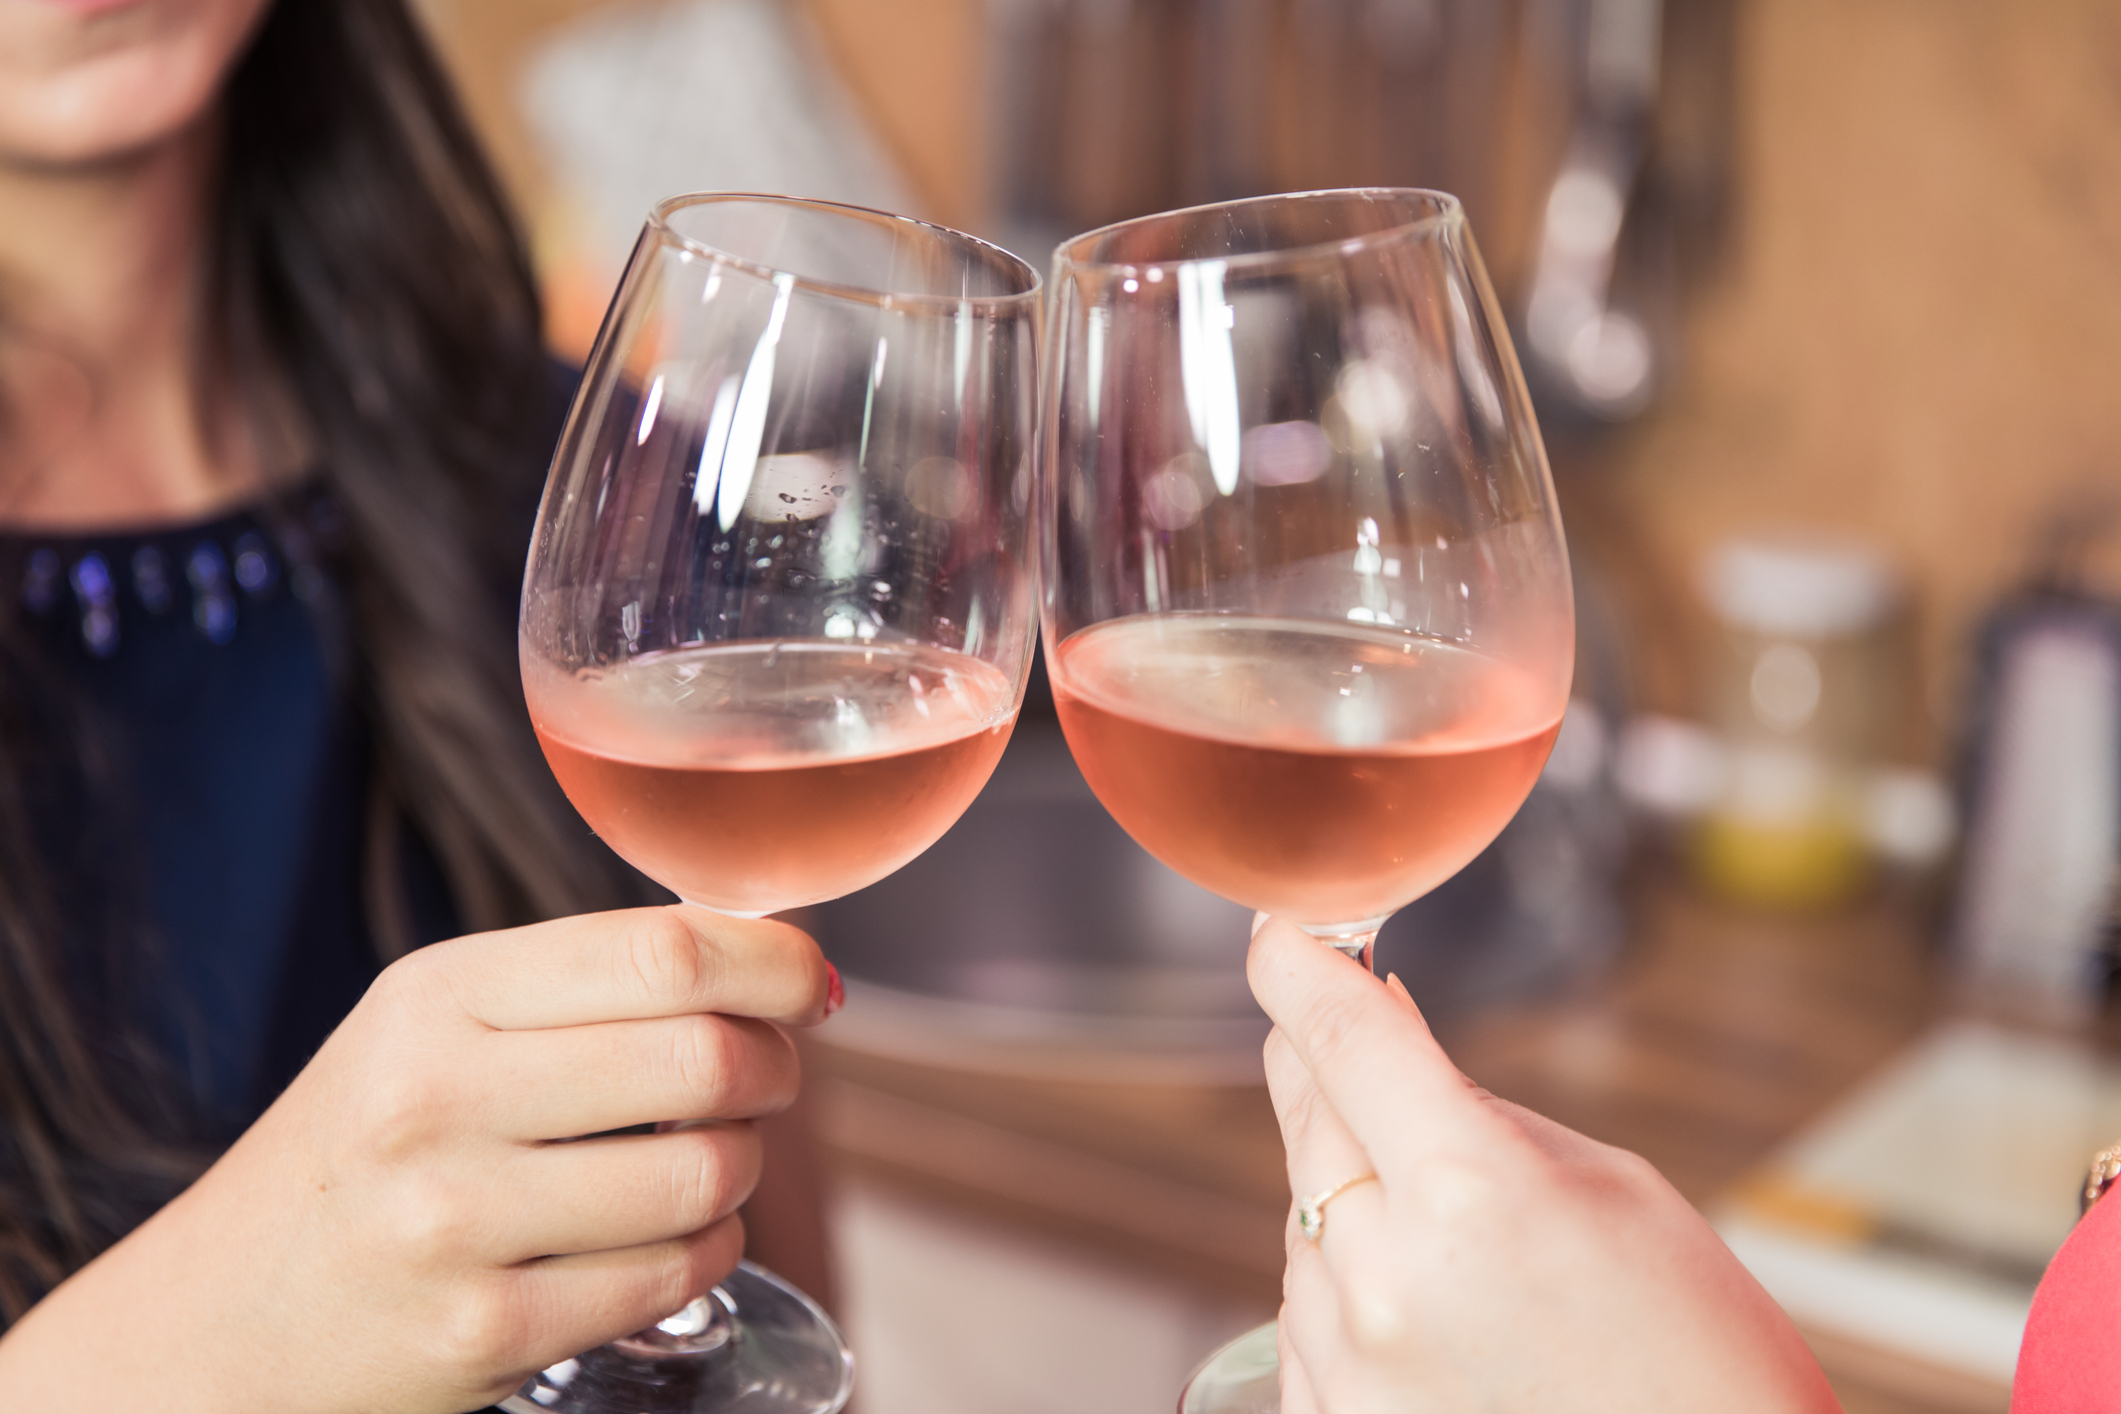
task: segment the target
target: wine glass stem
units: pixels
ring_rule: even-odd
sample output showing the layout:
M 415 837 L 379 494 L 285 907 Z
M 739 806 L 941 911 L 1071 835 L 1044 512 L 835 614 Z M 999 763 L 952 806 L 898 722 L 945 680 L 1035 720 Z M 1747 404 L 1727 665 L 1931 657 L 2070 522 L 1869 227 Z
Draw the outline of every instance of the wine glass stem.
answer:
M 1378 929 L 1358 933 L 1321 937 L 1320 941 L 1326 943 L 1374 973 L 1373 949 Z

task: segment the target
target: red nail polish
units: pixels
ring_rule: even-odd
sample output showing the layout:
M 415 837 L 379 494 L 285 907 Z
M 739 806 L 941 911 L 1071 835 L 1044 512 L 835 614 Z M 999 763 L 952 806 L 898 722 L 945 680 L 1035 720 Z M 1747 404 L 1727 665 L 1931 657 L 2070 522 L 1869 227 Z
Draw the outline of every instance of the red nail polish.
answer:
M 828 962 L 829 986 L 824 1015 L 829 1017 L 841 1009 L 845 1002 L 845 989 L 840 973 L 836 967 Z

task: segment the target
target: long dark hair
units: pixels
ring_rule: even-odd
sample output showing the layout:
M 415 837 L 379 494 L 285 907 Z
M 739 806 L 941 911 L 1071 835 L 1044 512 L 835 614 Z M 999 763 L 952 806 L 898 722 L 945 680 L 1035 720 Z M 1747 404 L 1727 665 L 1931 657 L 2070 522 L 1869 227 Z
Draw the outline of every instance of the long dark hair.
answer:
M 250 412 L 289 411 L 345 524 L 336 593 L 321 600 L 319 631 L 341 644 L 368 726 L 374 760 L 365 901 L 370 927 L 386 957 L 413 941 L 398 883 L 396 836 L 414 830 L 442 865 L 462 925 L 476 931 L 628 900 L 626 877 L 593 852 L 529 740 L 499 586 L 520 574 L 524 471 L 549 451 L 554 375 L 541 350 L 538 303 L 529 262 L 499 186 L 404 0 L 281 0 L 226 85 L 208 275 L 214 316 L 201 349 L 223 397 L 272 390 Z M 145 1077 L 144 1047 L 117 1044 L 74 1006 L 60 950 L 81 930 L 80 904 L 51 879 L 51 849 L 40 846 L 33 777 L 62 771 L 92 791 L 123 792 L 86 738 L 38 684 L 51 676 L 6 614 L 0 614 L 0 1322 L 9 1321 L 195 1177 L 206 1156 Z

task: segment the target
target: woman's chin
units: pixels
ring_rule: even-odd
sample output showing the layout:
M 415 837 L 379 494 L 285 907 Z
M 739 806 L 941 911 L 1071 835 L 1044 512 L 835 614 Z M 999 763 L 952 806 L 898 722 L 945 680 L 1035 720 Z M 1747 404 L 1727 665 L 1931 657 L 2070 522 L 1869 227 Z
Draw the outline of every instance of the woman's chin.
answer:
M 63 169 L 95 166 L 128 160 L 166 144 L 197 124 L 215 101 L 219 72 L 209 71 L 190 84 L 152 55 L 139 62 L 128 54 L 99 61 L 92 72 L 70 74 L 50 92 L 0 85 L 0 163 L 22 167 Z
M 261 0 L 0 0 L 0 164 L 39 167 L 92 165 L 130 158 L 179 136 L 207 114 L 267 5 Z

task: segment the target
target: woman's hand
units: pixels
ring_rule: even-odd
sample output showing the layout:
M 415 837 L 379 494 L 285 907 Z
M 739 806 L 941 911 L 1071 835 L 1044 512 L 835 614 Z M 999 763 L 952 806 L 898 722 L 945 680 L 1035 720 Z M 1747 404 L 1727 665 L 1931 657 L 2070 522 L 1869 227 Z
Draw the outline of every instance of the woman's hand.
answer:
M 1282 1331 L 1283 1414 L 1590 1414 L 1698 1414 L 1704 1410 L 1829 1414 L 1839 1406 L 1795 1328 L 1698 1215 L 1642 1158 L 1595 1142 L 1474 1087 L 1444 1056 L 1406 992 L 1277 920 L 1257 932 L 1248 964 L 1253 990 L 1277 1025 L 1266 1046 L 1268 1079 L 1286 1141 L 1292 1191 L 1301 1199 L 1374 1172 L 1330 1201 L 1315 1245 L 1290 1220 Z
M 668 1316 L 729 1272 L 742 1252 L 738 1207 L 755 1183 L 761 1153 L 749 1120 L 785 1108 L 799 1083 L 795 1049 L 775 1024 L 812 1025 L 827 1013 L 831 972 L 811 940 L 795 928 L 678 906 L 588 916 L 437 944 L 391 966 L 281 1098 L 196 1185 L 35 1308 L 0 1344 L 0 1403 L 11 1409 L 113 1410 L 453 1412 L 491 1403 L 539 1368 Z M 681 1131 L 565 1141 L 650 1121 L 725 1120 Z

